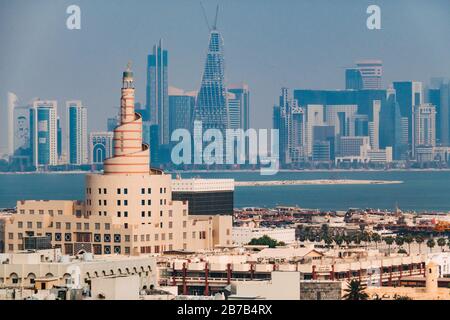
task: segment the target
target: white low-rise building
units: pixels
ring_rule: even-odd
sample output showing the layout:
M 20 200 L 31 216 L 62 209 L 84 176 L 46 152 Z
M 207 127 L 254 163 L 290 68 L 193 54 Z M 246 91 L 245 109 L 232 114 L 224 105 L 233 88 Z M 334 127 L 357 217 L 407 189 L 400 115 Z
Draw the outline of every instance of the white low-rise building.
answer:
M 273 239 L 277 240 L 279 242 L 283 242 L 287 244 L 295 242 L 295 229 L 291 228 L 267 228 L 237 227 L 233 227 L 232 236 L 234 243 L 239 245 L 248 244 L 251 240 L 255 238 L 259 238 L 263 236 L 268 236 Z

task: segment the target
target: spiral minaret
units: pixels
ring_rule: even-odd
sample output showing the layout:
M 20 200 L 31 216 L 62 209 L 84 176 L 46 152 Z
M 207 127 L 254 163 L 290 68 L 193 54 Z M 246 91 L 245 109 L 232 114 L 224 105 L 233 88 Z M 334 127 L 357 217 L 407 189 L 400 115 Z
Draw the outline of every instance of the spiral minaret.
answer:
M 135 112 L 134 103 L 135 105 L 135 90 L 134 86 L 133 73 L 130 68 L 130 63 L 123 73 L 123 78 L 121 94 L 120 125 L 114 129 L 114 143 L 113 157 L 109 158 L 104 161 L 104 174 L 110 175 L 113 174 L 146 174 L 150 173 L 150 158 L 149 145 L 143 144 L 142 135 L 142 119 L 141 115 Z

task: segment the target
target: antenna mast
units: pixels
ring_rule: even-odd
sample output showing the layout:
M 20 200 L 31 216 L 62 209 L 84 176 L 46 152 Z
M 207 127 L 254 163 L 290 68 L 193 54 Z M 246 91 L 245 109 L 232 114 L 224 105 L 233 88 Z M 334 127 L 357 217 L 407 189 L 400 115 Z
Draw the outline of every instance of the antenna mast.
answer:
M 218 15 L 219 11 L 219 5 L 217 5 L 216 10 L 215 19 L 214 21 L 213 30 L 216 30 L 217 26 Z
M 202 2 L 200 0 L 200 5 L 201 5 L 204 17 L 209 31 L 211 31 L 211 29 L 208 19 L 205 8 L 204 7 Z

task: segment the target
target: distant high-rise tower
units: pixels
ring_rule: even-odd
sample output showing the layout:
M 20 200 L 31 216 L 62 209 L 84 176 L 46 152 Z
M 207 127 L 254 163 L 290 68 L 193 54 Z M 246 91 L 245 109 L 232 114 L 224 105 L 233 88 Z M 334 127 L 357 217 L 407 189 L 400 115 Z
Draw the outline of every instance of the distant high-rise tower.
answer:
M 14 153 L 14 110 L 17 104 L 18 100 L 17 96 L 14 93 L 10 92 L 8 94 L 8 153 L 11 157 Z
M 168 84 L 168 54 L 167 50 L 164 50 L 162 40 L 160 40 L 158 44 L 153 47 L 153 54 L 148 55 L 147 66 L 146 108 L 149 113 L 149 119 L 143 119 L 146 120 L 150 120 L 152 124 L 158 125 L 160 130 L 159 137 L 160 144 L 168 144 L 170 140 L 169 125 L 169 107 Z
M 364 89 L 380 90 L 382 87 L 382 60 L 362 60 L 356 62 L 357 69 L 359 70 L 362 78 L 363 88 Z
M 57 154 L 57 101 L 44 101 L 38 100 L 33 102 L 33 106 L 30 110 L 30 129 L 31 135 L 30 140 L 32 156 L 32 162 L 35 167 L 50 165 L 57 165 L 58 161 Z
M 200 89 L 197 97 L 197 101 L 195 111 L 195 120 L 202 121 L 202 125 L 204 129 L 212 128 L 222 130 L 229 128 L 229 122 L 227 96 L 227 92 L 225 84 L 224 69 L 224 64 L 223 39 L 216 27 L 217 19 L 216 13 L 216 20 L 210 31 L 209 45 Z
M 228 86 L 228 92 L 234 94 L 235 99 L 239 101 L 239 108 L 237 116 L 238 128 L 245 130 L 250 129 L 250 95 L 248 85 L 244 83 L 240 84 L 232 85 Z M 233 121 L 230 108 L 229 107 L 230 116 L 229 114 L 230 122 L 230 126 Z
M 413 146 L 412 150 L 414 155 L 417 147 L 423 146 L 430 147 L 435 146 L 436 142 L 436 110 L 434 106 L 430 104 L 422 104 L 414 106 L 413 119 Z
M 349 68 L 345 70 L 345 74 L 346 86 L 345 85 L 346 90 L 359 90 L 363 89 L 363 81 L 361 73 L 359 69 L 357 68 Z
M 67 155 L 69 164 L 80 165 L 88 163 L 87 133 L 87 108 L 82 105 L 81 101 L 66 101 L 67 113 Z

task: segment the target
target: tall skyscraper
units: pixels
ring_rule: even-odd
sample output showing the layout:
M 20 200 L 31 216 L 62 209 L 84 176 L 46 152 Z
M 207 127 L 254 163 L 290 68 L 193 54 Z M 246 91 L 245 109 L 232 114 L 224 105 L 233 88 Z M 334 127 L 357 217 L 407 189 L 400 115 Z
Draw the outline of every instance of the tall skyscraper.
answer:
M 81 101 L 66 101 L 67 115 L 67 155 L 69 164 L 79 165 L 88 164 L 87 125 L 87 108 L 83 106 Z
M 61 120 L 59 116 L 57 116 L 57 155 L 58 161 L 61 161 L 62 155 L 62 133 Z
M 356 62 L 357 69 L 359 70 L 362 78 L 363 85 L 363 89 L 376 90 L 380 90 L 382 87 L 382 60 L 361 60 Z
M 434 106 L 430 104 L 423 104 L 414 106 L 413 119 L 413 130 L 412 128 L 413 136 L 413 157 L 415 156 L 415 152 L 417 147 L 434 147 L 436 144 L 436 133 L 435 126 L 436 110 Z
M 91 132 L 89 136 L 89 155 L 90 153 L 89 162 L 92 164 L 103 164 L 104 160 L 113 156 L 113 132 Z
M 363 89 L 364 85 L 363 84 L 363 79 L 360 70 L 357 68 L 347 68 L 345 71 L 345 80 L 346 84 L 345 86 L 346 90 L 359 90 Z
M 33 102 L 33 106 L 30 110 L 30 140 L 32 156 L 32 162 L 35 167 L 50 165 L 58 165 L 57 148 L 57 101 L 46 101 L 38 100 Z
M 210 31 L 208 50 L 200 88 L 198 93 L 195 111 L 195 120 L 202 121 L 203 130 L 211 128 L 222 130 L 229 128 L 229 120 L 227 96 L 224 73 L 224 65 L 223 39 L 216 27 L 215 22 Z
M 149 119 L 143 119 L 144 121 L 149 120 L 154 124 L 159 125 L 160 135 L 160 144 L 168 144 L 170 140 L 169 124 L 169 106 L 168 83 L 168 52 L 164 48 L 162 38 L 158 44 L 153 47 L 153 54 L 148 55 L 147 66 L 147 70 L 146 107 L 149 113 Z
M 8 95 L 8 154 L 12 157 L 25 157 L 29 156 L 30 138 L 29 126 L 30 106 L 28 105 L 19 105 L 17 96 L 13 93 L 9 92 Z
M 250 128 L 250 94 L 248 85 L 244 83 L 239 84 L 230 84 L 227 91 L 234 94 L 234 98 L 240 101 L 239 106 L 240 104 L 239 112 L 238 117 L 239 115 L 239 128 L 246 130 Z M 230 114 L 230 122 L 232 122 L 232 117 Z
M 371 148 L 374 150 L 379 150 L 380 146 L 379 140 L 380 134 L 380 117 L 381 105 L 381 101 L 377 100 L 376 99 L 373 103 L 373 114 L 372 119 L 373 120 L 368 123 L 370 142 Z
M 305 147 L 308 135 L 306 127 L 307 123 L 305 109 L 298 106 L 297 100 L 293 99 L 289 94 L 289 90 L 286 88 L 282 88 L 280 97 L 279 98 L 279 105 L 274 106 L 273 113 L 273 128 L 279 130 L 280 163 L 287 164 L 298 162 L 305 159 L 306 153 Z
M 323 105 L 307 105 L 306 110 L 306 152 L 308 157 L 311 157 L 312 154 L 312 150 L 314 142 L 314 133 L 313 128 L 316 126 L 321 126 L 325 124 L 324 119 L 324 109 Z
M 394 82 L 393 86 L 396 92 L 396 98 L 400 108 L 401 117 L 407 118 L 408 132 L 408 143 L 410 147 L 413 143 L 412 138 L 412 126 L 413 128 L 412 119 L 413 119 L 412 115 L 414 107 L 423 103 L 423 91 L 421 82 L 409 81 L 404 81 L 400 82 Z
M 192 133 L 193 115 L 195 104 L 195 97 L 188 95 L 181 91 L 180 94 L 173 94 L 169 95 L 169 99 L 170 113 L 171 114 L 170 121 L 170 133 L 177 129 L 183 128 L 188 130 Z
M 438 144 L 444 146 L 450 146 L 450 114 L 449 110 L 450 102 L 450 88 L 449 79 L 435 78 L 431 82 L 431 87 L 428 93 L 428 101 L 436 107 L 436 139 Z
M 14 155 L 15 148 L 14 147 L 14 130 L 15 132 L 14 123 L 14 115 L 15 107 L 16 107 L 18 103 L 18 99 L 16 95 L 12 92 L 8 92 L 7 102 L 8 112 L 8 153 L 10 156 Z

